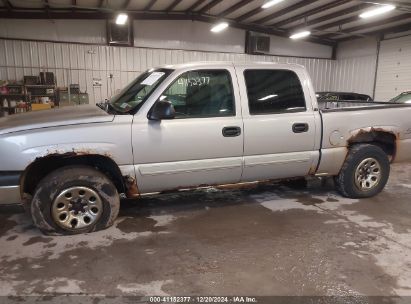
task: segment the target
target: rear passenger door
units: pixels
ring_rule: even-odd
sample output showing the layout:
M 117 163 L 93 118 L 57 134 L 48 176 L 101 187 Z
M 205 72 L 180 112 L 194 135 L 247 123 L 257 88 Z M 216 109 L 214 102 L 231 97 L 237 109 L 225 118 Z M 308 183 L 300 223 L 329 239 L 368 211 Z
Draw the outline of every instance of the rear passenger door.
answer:
M 316 134 L 320 138 L 319 114 L 317 109 L 313 109 L 311 103 L 305 103 L 312 100 L 310 86 L 303 69 L 298 73 L 294 71 L 285 69 L 257 69 L 245 68 L 237 68 L 237 73 L 239 78 L 243 112 L 244 132 L 244 166 L 242 180 L 249 181 L 304 176 L 315 170 L 319 155 L 319 140 L 316 140 Z M 300 80 L 305 80 L 303 84 Z

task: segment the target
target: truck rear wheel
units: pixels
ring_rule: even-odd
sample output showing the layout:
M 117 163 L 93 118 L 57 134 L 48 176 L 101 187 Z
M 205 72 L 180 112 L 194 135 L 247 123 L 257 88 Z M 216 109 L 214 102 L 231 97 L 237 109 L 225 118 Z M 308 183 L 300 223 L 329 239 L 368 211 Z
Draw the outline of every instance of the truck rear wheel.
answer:
M 112 225 L 118 214 L 120 202 L 119 195 L 116 188 L 109 178 L 99 171 L 93 168 L 85 166 L 71 166 L 59 169 L 49 174 L 40 182 L 35 191 L 31 204 L 31 213 L 34 223 L 44 234 L 53 235 L 67 235 L 92 232 L 104 229 Z
M 351 198 L 364 198 L 371 197 L 381 192 L 385 186 L 388 180 L 390 171 L 390 163 L 387 155 L 380 147 L 370 144 L 359 144 L 352 147 L 349 152 L 345 162 L 338 176 L 335 177 L 335 184 L 337 189 L 343 196 Z

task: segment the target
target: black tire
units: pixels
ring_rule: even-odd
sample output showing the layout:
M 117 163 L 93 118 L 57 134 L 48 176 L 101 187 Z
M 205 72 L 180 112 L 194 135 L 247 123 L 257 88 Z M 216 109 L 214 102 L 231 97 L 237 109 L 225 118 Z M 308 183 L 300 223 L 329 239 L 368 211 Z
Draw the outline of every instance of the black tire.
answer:
M 388 180 L 390 172 L 390 163 L 387 154 L 378 146 L 370 144 L 359 144 L 351 147 L 349 151 L 346 159 L 338 176 L 334 178 L 336 189 L 344 196 L 350 198 L 365 198 L 374 196 L 382 191 Z M 362 162 L 370 158 L 375 159 L 378 163 L 380 168 L 380 177 L 378 183 L 370 189 L 366 190 L 362 189 L 356 184 L 355 177 L 356 170 Z
M 110 179 L 101 172 L 91 167 L 85 166 L 67 166 L 54 171 L 41 180 L 36 189 L 31 204 L 31 215 L 35 225 L 46 235 L 68 235 L 92 232 L 105 229 L 111 226 L 118 215 L 120 203 L 120 198 L 116 188 Z M 98 217 L 96 217 L 95 222 L 86 227 L 69 229 L 60 225 L 53 219 L 52 210 L 53 203 L 60 194 L 67 189 L 71 189 L 74 187 L 86 187 L 97 194 L 101 209 Z

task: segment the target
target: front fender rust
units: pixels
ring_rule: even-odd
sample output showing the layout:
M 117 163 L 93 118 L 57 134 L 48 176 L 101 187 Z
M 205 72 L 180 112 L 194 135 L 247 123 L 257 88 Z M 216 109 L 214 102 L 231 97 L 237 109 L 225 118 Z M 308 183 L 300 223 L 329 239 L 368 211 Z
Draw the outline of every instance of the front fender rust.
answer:
M 113 159 L 113 155 L 112 154 L 107 152 L 101 153 L 101 152 L 90 149 L 74 149 L 74 147 L 71 151 L 57 150 L 59 149 L 54 150 L 50 150 L 48 149 L 44 155 L 36 157 L 35 161 L 40 159 L 59 156 L 60 157 L 65 157 L 69 158 L 70 157 L 81 156 L 98 155 L 106 157 Z
M 136 198 L 140 197 L 140 193 L 138 188 L 137 181 L 135 178 L 128 175 L 124 177 L 125 182 L 127 190 L 126 194 L 127 198 Z

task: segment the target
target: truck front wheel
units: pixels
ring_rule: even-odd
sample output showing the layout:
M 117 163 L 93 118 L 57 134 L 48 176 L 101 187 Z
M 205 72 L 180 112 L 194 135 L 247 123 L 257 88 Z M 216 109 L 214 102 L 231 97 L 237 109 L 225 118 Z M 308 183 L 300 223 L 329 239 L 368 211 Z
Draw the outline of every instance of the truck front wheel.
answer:
M 50 235 L 67 235 L 92 232 L 104 229 L 112 225 L 118 214 L 120 202 L 119 195 L 116 188 L 110 179 L 105 175 L 99 171 L 91 167 L 83 166 L 72 166 L 59 169 L 51 173 L 41 180 L 35 191 L 30 209 L 33 220 L 36 226 L 44 233 Z
M 387 155 L 380 147 L 370 144 L 359 144 L 354 146 L 349 150 L 348 155 L 338 176 L 335 177 L 335 184 L 337 189 L 343 196 L 351 198 L 364 198 L 371 197 L 381 192 L 385 186 L 388 180 L 390 171 L 390 163 Z

